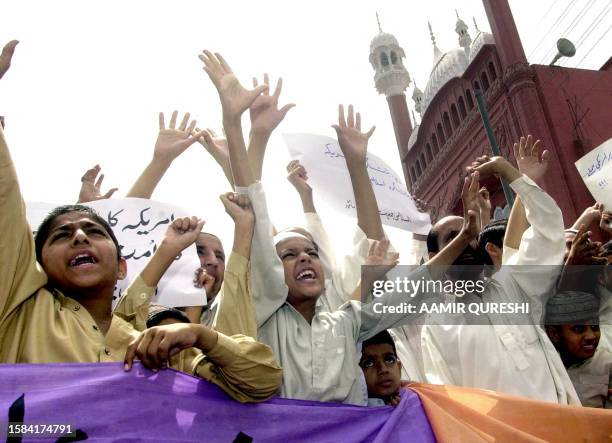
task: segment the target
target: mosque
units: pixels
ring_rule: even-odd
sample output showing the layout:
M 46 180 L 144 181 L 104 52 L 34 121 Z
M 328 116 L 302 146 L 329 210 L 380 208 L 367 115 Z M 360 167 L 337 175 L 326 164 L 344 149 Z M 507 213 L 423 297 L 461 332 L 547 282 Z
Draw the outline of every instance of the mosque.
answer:
M 369 60 L 375 71 L 374 80 L 377 91 L 386 96 L 392 120 L 406 184 L 412 195 L 431 204 L 433 220 L 444 214 L 462 214 L 460 193 L 466 166 L 476 157 L 485 154 L 492 155 L 474 92 L 482 91 L 494 133 L 502 153 L 507 158 L 512 158 L 512 146 L 522 135 L 533 134 L 552 153 L 549 170 L 542 184 L 545 190 L 554 197 L 563 212 L 566 226 L 571 224 L 587 205 L 593 204 L 593 200 L 577 171 L 574 162 L 612 136 L 612 57 L 598 70 L 591 70 L 532 64 L 528 62 L 507 0 L 483 0 L 491 33 L 480 30 L 474 21 L 472 30 L 457 14 L 455 27 L 459 48 L 443 51 L 437 46 L 431 24 L 429 28 L 433 49 L 433 62 L 429 78 L 423 90 L 413 83 L 403 62 L 412 63 L 393 35 L 380 31 L 371 42 Z M 507 205 L 499 180 L 490 178 L 482 182 L 490 191 L 493 206 L 499 212 Z M 412 82 L 412 106 L 419 117 L 409 112 L 406 91 Z

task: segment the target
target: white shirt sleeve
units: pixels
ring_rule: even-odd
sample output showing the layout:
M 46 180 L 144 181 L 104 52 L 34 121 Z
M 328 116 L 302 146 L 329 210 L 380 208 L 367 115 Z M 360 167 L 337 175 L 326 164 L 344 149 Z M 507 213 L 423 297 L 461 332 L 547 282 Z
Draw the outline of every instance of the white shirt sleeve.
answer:
M 520 196 L 525 208 L 526 216 L 530 226 L 523 234 L 518 251 L 509 258 L 508 262 L 511 266 L 504 267 L 500 274 L 507 274 L 512 282 L 513 290 L 508 287 L 509 280 L 500 278 L 508 294 L 516 294 L 520 293 L 531 299 L 540 303 L 543 301 L 541 297 L 553 287 L 561 271 L 565 250 L 564 229 L 562 213 L 555 201 L 530 179 L 524 175 L 511 183 L 511 187 Z
M 285 282 L 283 264 L 277 254 L 273 239 L 273 225 L 269 216 L 264 190 L 260 181 L 247 187 L 236 187 L 236 193 L 248 195 L 255 214 L 256 219 L 251 251 L 250 262 L 251 269 L 250 276 L 250 282 L 252 294 L 256 310 L 258 328 L 269 319 L 285 302 L 289 290 Z

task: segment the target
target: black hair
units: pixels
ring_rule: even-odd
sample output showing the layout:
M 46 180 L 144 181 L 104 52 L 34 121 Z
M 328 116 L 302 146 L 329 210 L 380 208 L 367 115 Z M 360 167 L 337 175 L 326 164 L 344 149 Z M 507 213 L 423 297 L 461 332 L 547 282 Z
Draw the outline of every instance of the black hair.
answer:
M 159 325 L 163 320 L 168 319 L 175 319 L 183 323 L 191 323 L 191 322 L 185 313 L 179 309 L 167 307 L 160 305 L 155 304 L 151 304 L 149 308 L 149 312 L 148 317 L 146 324 L 146 328 L 151 328 Z
M 438 232 L 432 228 L 429 232 L 426 239 L 427 249 L 429 253 L 437 253 L 440 251 L 438 241 Z
M 486 265 L 494 265 L 486 249 L 486 244 L 491 243 L 502 249 L 503 247 L 503 243 L 507 227 L 508 219 L 499 219 L 491 222 L 484 227 L 479 234 L 478 243 L 478 252 Z
M 75 205 L 65 205 L 57 207 L 47 214 L 38 227 L 35 236 L 35 249 L 37 261 L 42 264 L 42 249 L 49 235 L 51 227 L 57 217 L 74 212 L 79 212 L 84 214 L 96 223 L 100 224 L 110 237 L 115 245 L 118 259 L 121 259 L 120 245 L 112 229 L 105 219 L 100 216 L 94 209 L 87 206 L 77 204 Z
M 392 346 L 394 354 L 398 355 L 397 354 L 395 343 L 389 332 L 387 330 L 383 330 L 374 336 L 362 342 L 362 349 L 366 349 L 364 348 L 371 345 L 384 344 L 388 344 Z

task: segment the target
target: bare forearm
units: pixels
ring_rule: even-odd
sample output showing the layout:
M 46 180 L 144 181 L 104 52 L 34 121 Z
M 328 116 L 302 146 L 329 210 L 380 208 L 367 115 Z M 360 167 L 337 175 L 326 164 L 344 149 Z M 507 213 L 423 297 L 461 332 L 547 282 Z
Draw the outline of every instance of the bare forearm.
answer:
M 216 345 L 218 340 L 218 333 L 215 331 L 203 325 L 199 324 L 194 325 L 198 333 L 198 337 L 196 342 L 194 346 L 199 349 L 206 353 L 213 349 Z
M 255 182 L 254 176 L 250 166 L 241 126 L 240 117 L 229 117 L 224 119 L 224 127 L 226 134 L 228 144 L 231 170 L 234 177 L 234 182 L 235 186 L 243 187 L 247 187 Z
M 153 158 L 151 161 L 143 171 L 126 196 L 127 197 L 132 197 L 149 199 L 163 176 L 170 166 L 171 161 L 160 160 Z
M 314 205 L 312 190 L 304 192 L 299 192 L 300 197 L 302 204 L 304 214 L 305 213 L 316 213 L 316 209 Z
M 443 277 L 447 270 L 461 254 L 463 251 L 469 244 L 471 240 L 463 231 L 446 246 L 442 250 L 425 264 L 428 265 L 430 274 L 433 279 L 438 279 Z
M 519 248 L 523 234 L 529 227 L 529 223 L 527 219 L 524 206 L 519 196 L 517 196 L 509 217 L 505 236 L 504 237 L 504 245 L 514 249 L 519 249 Z
M 191 323 L 198 324 L 200 323 L 201 316 L 203 311 L 203 306 L 189 306 L 184 308 L 184 311 Z
M 480 208 L 479 212 L 480 216 L 481 225 L 481 229 L 483 228 L 490 223 L 491 217 L 490 210 L 486 208 Z
M 157 286 L 159 282 L 178 254 L 177 252 L 164 247 L 163 244 L 157 250 L 141 272 L 141 277 L 146 285 L 152 287 Z
M 358 224 L 368 238 L 375 240 L 380 240 L 385 236 L 379 213 L 379 209 L 369 176 L 364 163 L 353 163 L 347 161 L 353 191 L 355 198 L 355 202 L 357 213 Z
M 261 130 L 252 130 L 250 133 L 248 151 L 248 158 L 252 169 L 253 175 L 255 180 L 261 180 L 265 153 L 270 134 Z

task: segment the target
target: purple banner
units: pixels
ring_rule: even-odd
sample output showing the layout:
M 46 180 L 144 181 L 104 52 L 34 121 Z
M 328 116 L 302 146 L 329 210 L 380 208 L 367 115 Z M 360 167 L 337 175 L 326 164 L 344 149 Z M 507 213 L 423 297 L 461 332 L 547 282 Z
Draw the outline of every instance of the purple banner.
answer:
M 258 404 L 241 404 L 232 400 L 212 384 L 169 369 L 155 374 L 138 365 L 129 373 L 123 372 L 122 363 L 92 364 L 0 365 L 0 437 L 8 442 L 120 441 L 125 442 L 153 441 L 166 442 L 280 442 L 284 443 L 299 442 L 434 442 L 435 438 L 417 395 L 408 389 L 403 391 L 401 404 L 397 407 L 370 408 L 330 403 L 277 399 Z M 72 436 L 51 435 L 48 425 L 71 425 Z M 15 429 L 24 430 L 22 437 L 6 438 L 9 420 Z

